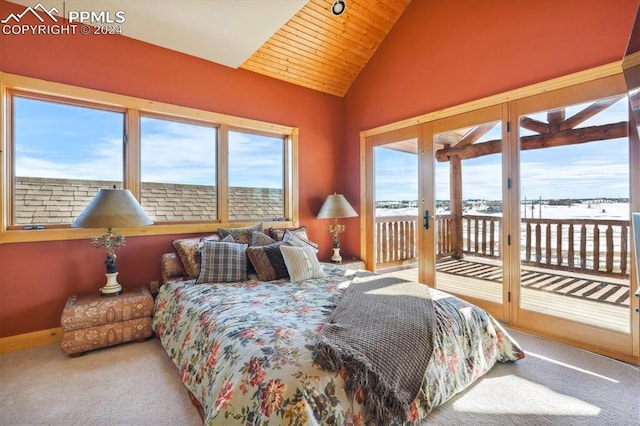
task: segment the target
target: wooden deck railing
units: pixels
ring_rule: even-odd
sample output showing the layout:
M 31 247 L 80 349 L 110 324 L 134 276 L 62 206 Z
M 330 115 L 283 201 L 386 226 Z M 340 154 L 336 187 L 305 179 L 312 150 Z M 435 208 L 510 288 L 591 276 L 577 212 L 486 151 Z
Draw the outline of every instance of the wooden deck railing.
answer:
M 629 245 L 629 221 L 621 220 L 569 219 L 557 220 L 553 219 L 523 219 L 523 231 L 524 251 L 522 259 L 523 263 L 551 268 L 578 271 L 585 271 L 610 275 L 628 275 L 630 258 Z
M 417 259 L 417 223 L 416 216 L 384 216 L 375 218 L 376 251 L 375 255 L 377 267 L 399 265 L 404 262 Z
M 629 274 L 630 251 L 629 242 L 629 221 L 621 220 L 577 219 L 529 219 L 522 219 L 521 234 L 521 260 L 523 264 L 547 268 L 598 274 L 625 276 Z M 417 258 L 417 222 L 415 216 L 376 217 L 376 261 L 378 267 L 392 266 L 413 261 Z M 476 256 L 501 257 L 501 218 L 492 216 L 474 215 L 464 215 L 462 219 L 462 253 Z M 436 253 L 438 258 L 452 255 L 460 251 L 450 237 L 454 226 L 453 217 L 449 215 L 436 216 Z

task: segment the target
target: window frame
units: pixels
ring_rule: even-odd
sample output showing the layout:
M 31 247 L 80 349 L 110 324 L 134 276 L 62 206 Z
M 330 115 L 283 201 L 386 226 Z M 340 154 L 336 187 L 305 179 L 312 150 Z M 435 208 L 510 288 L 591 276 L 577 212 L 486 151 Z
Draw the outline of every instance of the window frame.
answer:
M 217 223 L 221 222 L 220 214 L 219 179 L 219 170 L 221 165 L 219 161 L 221 125 L 219 123 L 215 123 L 183 117 L 178 118 L 164 114 L 153 113 L 145 111 L 140 111 L 136 110 L 137 118 L 135 121 L 138 125 L 137 130 L 139 143 L 137 149 L 135 149 L 137 155 L 139 155 L 137 162 L 140 165 L 135 172 L 139 174 L 139 178 L 131 184 L 140 184 L 137 188 L 137 192 L 133 193 L 144 209 L 144 205 L 141 201 L 142 191 L 142 143 L 142 117 L 173 122 L 183 124 L 193 125 L 215 129 L 216 133 L 215 143 L 216 155 L 216 168 L 215 173 L 216 185 L 216 219 L 210 223 Z M 184 221 L 182 222 L 160 222 L 159 224 L 175 225 L 191 223 L 202 223 L 206 221 Z
M 283 212 L 286 221 L 287 214 L 290 210 L 290 206 L 288 202 L 287 192 L 290 182 L 291 159 L 292 148 L 288 136 L 271 132 L 256 130 L 250 130 L 235 126 L 225 126 L 224 131 L 225 136 L 224 141 L 224 145 L 221 150 L 220 155 L 224 154 L 227 161 L 223 162 L 224 169 L 220 173 L 225 181 L 224 191 L 228 191 L 230 187 L 228 182 L 229 178 L 228 160 L 229 156 L 229 140 L 228 136 L 230 132 L 242 133 L 268 137 L 279 138 L 283 139 L 283 149 L 282 153 L 283 159 L 283 178 L 282 187 L 284 196 L 283 203 Z M 224 212 L 224 222 L 238 222 L 229 219 L 228 199 L 228 192 L 218 200 L 218 205 L 225 206 L 220 213 Z
M 2 132 L 0 151 L 0 243 L 83 239 L 94 235 L 96 230 L 73 228 L 66 224 L 45 225 L 44 229 L 24 229 L 24 225 L 13 225 L 13 199 L 15 180 L 13 119 L 13 96 L 120 112 L 124 113 L 123 183 L 125 188 L 129 189 L 136 198 L 140 200 L 141 180 L 141 146 L 140 117 L 144 116 L 216 127 L 218 131 L 217 173 L 218 199 L 217 221 L 199 222 L 160 223 L 151 226 L 127 228 L 127 236 L 136 236 L 211 232 L 228 225 L 241 226 L 262 222 L 264 226 L 291 227 L 299 225 L 298 190 L 298 128 L 198 109 L 48 81 L 12 74 L 0 72 L 0 125 Z M 284 213 L 286 220 L 272 222 L 258 220 L 229 222 L 225 195 L 228 191 L 227 166 L 226 153 L 229 130 L 280 137 L 284 140 L 283 167 Z

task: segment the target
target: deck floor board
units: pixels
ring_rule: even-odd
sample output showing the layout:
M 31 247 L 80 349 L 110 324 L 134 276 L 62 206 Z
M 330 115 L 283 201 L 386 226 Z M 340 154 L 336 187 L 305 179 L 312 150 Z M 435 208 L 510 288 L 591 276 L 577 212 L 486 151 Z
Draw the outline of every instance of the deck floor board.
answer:
M 523 265 L 521 269 L 521 295 L 520 308 L 564 318 L 625 333 L 629 332 L 630 289 L 628 280 L 618 278 L 567 272 Z M 501 304 L 503 302 L 502 269 L 501 265 L 484 259 L 468 257 L 460 260 L 452 259 L 438 262 L 436 266 L 436 288 L 455 294 Z M 418 269 L 414 266 L 379 270 L 383 273 L 391 273 L 396 276 L 414 281 L 418 281 Z

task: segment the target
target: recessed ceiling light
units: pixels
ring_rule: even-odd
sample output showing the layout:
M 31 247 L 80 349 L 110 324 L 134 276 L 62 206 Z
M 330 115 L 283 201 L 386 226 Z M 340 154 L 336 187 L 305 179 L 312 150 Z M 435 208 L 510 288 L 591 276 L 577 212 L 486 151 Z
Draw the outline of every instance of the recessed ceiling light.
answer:
M 346 4 L 345 0 L 336 0 L 333 4 L 331 10 L 333 15 L 338 16 L 342 15 L 346 9 Z

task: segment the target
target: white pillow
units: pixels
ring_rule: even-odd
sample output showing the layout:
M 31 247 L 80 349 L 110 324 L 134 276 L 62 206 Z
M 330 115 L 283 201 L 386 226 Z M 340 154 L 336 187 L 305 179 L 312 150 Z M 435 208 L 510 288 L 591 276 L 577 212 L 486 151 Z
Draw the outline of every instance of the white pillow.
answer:
M 320 263 L 317 258 L 314 248 L 310 246 L 298 247 L 283 245 L 280 248 L 284 261 L 288 271 L 291 283 L 312 278 L 320 278 L 325 277 L 325 274 Z
M 318 253 L 318 246 L 317 244 L 294 233 L 287 230 L 284 234 L 283 240 L 282 241 L 292 246 L 299 247 L 310 247 L 314 249 L 314 253 Z

